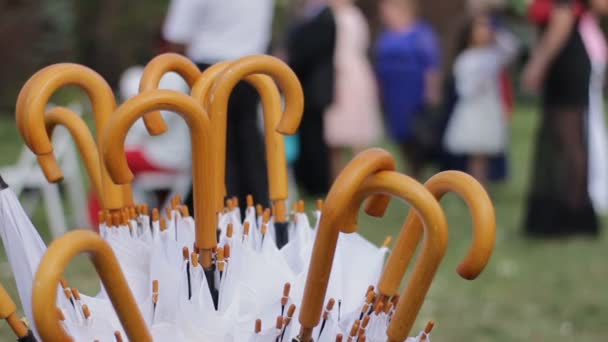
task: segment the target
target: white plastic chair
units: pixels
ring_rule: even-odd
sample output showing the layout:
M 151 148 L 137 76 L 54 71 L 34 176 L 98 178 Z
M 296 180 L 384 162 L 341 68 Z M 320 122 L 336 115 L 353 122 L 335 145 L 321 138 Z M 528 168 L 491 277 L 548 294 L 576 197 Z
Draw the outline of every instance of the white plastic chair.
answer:
M 28 214 L 32 213 L 41 198 L 47 215 L 48 226 L 54 238 L 65 233 L 67 227 L 62 198 L 58 184 L 49 184 L 37 163 L 36 157 L 25 145 L 15 165 L 0 168 L 0 173 L 16 195 L 21 197 Z M 75 148 L 67 131 L 62 127 L 57 127 L 53 137 L 53 143 L 55 155 L 64 173 L 64 183 L 69 200 L 69 204 L 72 208 L 72 224 L 78 227 L 90 227 L 91 224 L 86 209 L 86 196 Z

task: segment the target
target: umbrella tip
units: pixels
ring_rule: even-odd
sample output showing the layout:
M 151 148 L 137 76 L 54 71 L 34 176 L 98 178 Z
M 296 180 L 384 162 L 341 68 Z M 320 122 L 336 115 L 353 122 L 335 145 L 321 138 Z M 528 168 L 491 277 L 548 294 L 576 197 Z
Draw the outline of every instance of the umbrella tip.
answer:
M 78 288 L 71 288 L 71 290 L 73 297 L 77 300 L 81 300 L 81 298 L 78 290 L 76 289 Z
M 159 212 L 158 208 L 153 208 L 152 211 L 152 221 L 155 222 L 159 221 Z
M 316 203 L 317 209 L 317 210 L 321 211 L 323 207 L 324 203 L 323 199 L 317 199 Z
M 360 320 L 356 320 L 353 324 L 350 331 L 350 336 L 352 337 L 356 337 L 359 330 L 360 324 Z
M 67 288 L 67 283 L 66 279 L 62 276 L 59 281 L 62 288 L 65 289 Z
M 193 267 L 198 267 L 199 263 L 199 258 L 197 253 L 196 252 L 192 252 L 191 255 L 191 263 Z
M 233 211 L 235 206 L 234 203 L 233 199 L 230 198 L 226 200 L 226 206 L 229 212 Z
M 230 257 L 231 251 L 231 249 L 230 245 L 226 243 L 224 246 L 224 258 L 225 258 L 227 262 Z
M 188 206 L 184 205 L 181 205 L 179 208 L 180 212 L 183 218 L 184 217 L 189 217 L 190 215 Z
M 265 223 L 262 224 L 261 233 L 262 235 L 266 235 L 268 228 L 267 229 L 267 224 Z
M 342 334 L 338 334 L 337 336 L 336 334 L 336 340 L 334 341 L 338 342 L 342 342 L 343 340 L 343 336 Z
M 255 333 L 258 334 L 261 332 L 262 328 L 262 323 L 261 319 L 256 319 L 255 324 Z
M 270 219 L 271 215 L 271 211 L 270 208 L 266 208 L 263 213 L 263 223 L 268 223 Z
M 298 209 L 296 210 L 300 213 L 304 213 L 305 211 L 305 202 L 303 200 L 299 200 L 297 203 Z
M 293 316 L 295 312 L 296 306 L 295 304 L 291 304 L 288 310 L 287 317 L 291 319 Z
M 425 334 L 430 334 L 433 328 L 434 328 L 435 322 L 433 320 L 429 320 L 431 321 L 428 321 L 424 331 Z
M 91 315 L 90 311 L 87 305 L 85 304 L 83 304 L 82 307 L 82 309 L 85 319 L 89 319 Z
M 160 223 L 160 228 L 161 232 L 165 231 L 167 228 L 167 223 L 165 218 L 163 217 L 162 217 L 159 219 Z
M 388 235 L 385 239 L 382 245 L 382 247 L 388 248 L 390 245 L 392 241 L 392 236 L 390 235 Z
M 243 233 L 244 235 L 248 235 L 249 233 L 250 228 L 250 224 L 249 222 L 245 222 L 243 228 L 244 232 Z
M 121 331 L 116 331 L 115 330 L 114 335 L 116 342 L 123 342 L 122 336 L 120 332 Z
M 283 326 L 283 316 L 278 316 L 277 318 L 276 325 L 276 329 L 281 330 Z
M 188 247 L 186 246 L 184 246 L 182 250 L 182 255 L 184 260 L 187 261 L 188 261 L 190 257 L 190 253 Z
M 366 316 L 365 316 L 361 324 L 362 331 L 364 332 L 364 331 L 367 327 L 371 318 L 372 317 L 368 315 Z
M 227 231 L 226 235 L 228 238 L 232 238 L 233 234 L 234 228 L 232 223 L 229 223 L 227 227 Z
M 256 212 L 257 216 L 262 216 L 263 214 L 263 206 L 261 204 L 257 204 L 256 207 Z
M 156 304 L 158 303 L 159 291 L 159 284 L 158 280 L 153 280 L 152 283 L 152 299 L 154 304 Z
M 381 302 L 378 302 L 374 309 L 374 313 L 377 317 L 382 311 L 383 313 L 384 306 L 384 302 L 380 301 Z
M 63 312 L 63 310 L 61 310 L 61 309 L 57 307 L 56 310 L 57 308 L 57 314 L 60 321 L 65 321 L 65 316 Z
M 246 203 L 247 207 L 253 207 L 254 205 L 254 200 L 252 195 L 250 194 L 249 193 L 246 197 Z

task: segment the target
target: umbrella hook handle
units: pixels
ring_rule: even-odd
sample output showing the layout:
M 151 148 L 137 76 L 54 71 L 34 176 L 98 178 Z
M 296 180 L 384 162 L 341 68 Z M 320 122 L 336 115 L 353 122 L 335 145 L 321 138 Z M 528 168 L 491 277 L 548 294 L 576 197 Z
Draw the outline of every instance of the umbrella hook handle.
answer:
M 473 240 L 465 258 L 457 268 L 457 272 L 462 278 L 471 280 L 476 278 L 483 270 L 489 261 L 494 247 L 496 234 L 496 221 L 494 208 L 492 202 L 483 186 L 471 176 L 465 173 L 457 171 L 446 171 L 433 176 L 424 185 L 438 201 L 449 192 L 454 192 L 463 198 L 470 210 L 473 223 Z M 422 238 L 423 228 L 422 223 L 418 215 L 411 209 L 404 223 L 399 237 L 388 260 L 378 286 L 381 298 L 385 299 L 398 294 L 399 287 L 417 247 Z
M 6 320 L 9 326 L 18 338 L 22 338 L 28 336 L 30 333 L 27 327 L 19 318 L 17 314 L 17 308 L 15 303 L 9 295 L 6 290 L 0 282 L 0 319 Z
M 176 53 L 166 53 L 157 56 L 150 61 L 145 67 L 140 81 L 139 92 L 142 93 L 146 91 L 158 89 L 160 82 L 164 75 L 170 72 L 174 72 L 180 75 L 190 87 L 193 87 L 197 81 L 201 76 L 200 70 L 194 63 L 184 56 Z M 145 115 L 143 120 L 150 135 L 156 136 L 166 132 L 168 128 L 160 112 L 161 111 L 154 111 Z
M 300 340 L 308 342 L 313 328 L 318 325 L 321 316 L 339 232 L 352 233 L 356 231 L 356 214 L 358 210 L 354 211 L 355 220 L 347 218 L 351 213 L 350 209 L 354 206 L 351 202 L 356 196 L 361 186 L 369 176 L 382 171 L 396 171 L 396 164 L 391 154 L 381 149 L 369 149 L 359 154 L 348 164 L 335 181 L 323 205 L 321 219 L 315 242 L 299 318 L 302 329 L 300 333 Z M 388 201 L 380 200 L 379 202 L 388 205 Z
M 186 122 L 189 128 L 192 148 L 192 164 L 194 207 L 194 217 L 196 225 L 196 245 L 200 250 L 201 262 L 206 269 L 211 266 L 212 249 L 216 247 L 217 243 L 216 237 L 217 215 L 214 199 L 219 196 L 215 191 L 216 170 L 211 162 L 211 125 L 208 115 L 199 103 L 189 96 L 178 92 L 167 90 L 149 90 L 130 99 L 121 105 L 117 110 L 102 133 L 102 150 L 104 164 L 112 178 L 118 184 L 127 184 L 133 179 L 133 175 L 129 168 L 124 151 L 124 144 L 128 130 L 136 121 L 147 113 L 157 110 L 170 110 L 181 116 Z
M 84 66 L 70 63 L 61 63 L 46 67 L 34 74 L 25 84 L 18 97 L 16 109 L 16 116 L 17 126 L 28 147 L 38 156 L 38 160 L 48 179 L 53 182 L 61 181 L 63 175 L 53 153 L 53 147 L 49 137 L 46 133 L 45 116 L 46 108 L 52 95 L 59 89 L 68 85 L 76 85 L 85 91 L 91 100 L 96 127 L 98 132 L 102 131 L 107 121 L 114 112 L 116 105 L 114 96 L 110 87 L 101 76 L 91 69 Z M 132 204 L 131 190 L 129 185 L 119 187 L 113 184 L 104 168 L 101 168 L 101 184 L 104 191 L 101 198 L 104 209 L 116 210 L 121 209 L 126 204 Z M 100 134 L 97 134 L 97 146 L 100 147 Z
M 120 267 L 119 263 L 110 246 L 97 234 L 90 231 L 79 230 L 70 232 L 54 241 L 47 250 L 40 263 L 35 277 L 32 296 L 34 317 L 39 334 L 43 341 L 74 341 L 63 329 L 56 312 L 57 288 L 62 274 L 70 261 L 79 254 L 87 253 L 97 271 L 127 335 L 130 341 L 152 341 L 152 338 Z
M 45 114 L 45 118 L 46 133 L 51 138 L 55 129 L 59 125 L 65 127 L 69 132 L 75 142 L 84 163 L 85 168 L 95 191 L 100 197 L 102 194 L 101 173 L 101 169 L 98 150 L 95 141 L 83 119 L 78 115 L 69 109 L 64 107 L 55 107 L 48 110 Z
M 302 119 L 304 105 L 302 87 L 294 72 L 282 60 L 270 56 L 256 55 L 242 58 L 235 61 L 218 72 L 212 84 L 206 83 L 212 87 L 207 91 L 193 92 L 193 96 L 203 102 L 209 113 L 216 134 L 214 141 L 215 161 L 222 181 L 217 183 L 218 191 L 223 190 L 225 175 L 226 143 L 228 101 L 232 92 L 239 82 L 244 80 L 253 85 L 261 96 L 264 112 L 266 151 L 268 166 L 269 192 L 276 208 L 275 217 L 277 221 L 284 222 L 287 212 L 285 201 L 288 197 L 288 187 L 287 164 L 283 137 L 280 134 L 295 134 Z M 281 110 L 282 104 L 280 95 L 275 82 L 282 91 L 285 101 L 284 111 Z

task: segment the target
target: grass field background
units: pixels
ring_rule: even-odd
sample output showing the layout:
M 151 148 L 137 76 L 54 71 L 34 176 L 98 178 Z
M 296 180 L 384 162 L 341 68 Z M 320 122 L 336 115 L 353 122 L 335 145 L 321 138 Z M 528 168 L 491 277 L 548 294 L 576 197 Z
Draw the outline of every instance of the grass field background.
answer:
M 471 238 L 471 221 L 465 203 L 451 194 L 442 201 L 449 223 L 450 234 L 448 252 L 424 305 L 415 329 L 420 330 L 428 319 L 436 320 L 433 341 L 605 341 L 608 335 L 608 291 L 607 260 L 608 240 L 605 233 L 599 239 L 527 240 L 521 233 L 522 212 L 524 208 L 534 134 L 538 120 L 530 106 L 524 106 L 517 111 L 511 126 L 511 180 L 505 184 L 491 186 L 489 190 L 495 204 L 498 222 L 498 234 L 495 252 L 487 269 L 477 280 L 471 282 L 460 279 L 454 270 L 465 253 Z M 387 235 L 397 236 L 408 207 L 399 203 L 393 203 L 384 219 L 373 219 L 362 216 L 361 233 L 376 243 L 381 243 Z M 22 145 L 12 116 L 0 116 L 0 166 L 15 162 Z M 92 268 L 84 258 L 80 258 L 71 265 L 67 275 L 68 281 L 84 293 L 93 294 L 98 288 L 98 280 Z M 15 285 L 3 250 L 0 246 L 0 281 L 17 300 Z M 33 221 L 48 241 L 43 214 L 38 210 L 33 216 Z M 15 341 L 6 325 L 0 322 L 0 342 Z M 386 148 L 392 151 L 392 146 L 387 143 Z

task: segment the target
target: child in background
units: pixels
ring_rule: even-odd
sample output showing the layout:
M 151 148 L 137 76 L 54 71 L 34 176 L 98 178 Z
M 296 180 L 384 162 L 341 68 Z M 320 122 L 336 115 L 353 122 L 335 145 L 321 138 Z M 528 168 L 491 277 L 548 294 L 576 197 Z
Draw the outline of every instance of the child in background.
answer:
M 420 171 L 430 152 L 424 140 L 439 138 L 422 136 L 415 128 L 420 120 L 424 120 L 430 108 L 438 106 L 440 101 L 440 51 L 436 35 L 430 26 L 418 17 L 415 0 L 381 0 L 379 9 L 384 29 L 380 35 L 375 48 L 377 77 L 379 82 L 381 98 L 386 116 L 386 124 L 388 132 L 398 143 L 410 168 L 412 177 L 420 178 Z
M 499 80 L 503 69 L 515 56 L 517 51 L 517 44 L 514 38 L 509 32 L 494 29 L 490 15 L 480 13 L 475 15 L 466 23 L 459 41 L 459 52 L 455 60 L 453 72 L 458 99 L 446 130 L 444 140 L 444 144 L 447 151 L 453 154 L 469 155 L 468 171 L 482 183 L 486 182 L 489 158 L 504 152 L 506 147 L 507 137 L 506 121 Z

